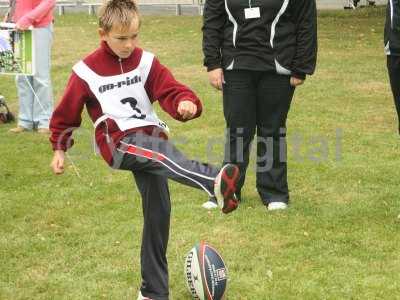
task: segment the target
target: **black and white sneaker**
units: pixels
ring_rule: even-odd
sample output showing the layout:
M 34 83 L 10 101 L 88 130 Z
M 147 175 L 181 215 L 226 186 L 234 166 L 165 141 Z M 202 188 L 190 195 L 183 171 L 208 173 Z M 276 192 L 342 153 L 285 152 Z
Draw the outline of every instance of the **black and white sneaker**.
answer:
M 217 199 L 218 205 L 222 210 L 223 213 L 230 213 L 238 207 L 238 201 L 235 194 L 237 186 L 237 182 L 239 178 L 239 169 L 236 165 L 230 164 L 226 164 L 228 165 L 223 166 L 215 180 L 214 187 L 214 192 Z
M 204 209 L 211 210 L 218 208 L 218 203 L 216 197 L 214 196 L 215 197 L 210 197 L 208 201 L 203 203 L 202 206 Z
M 142 294 L 140 290 L 138 296 L 137 300 L 153 300 L 153 299 L 146 297 L 142 295 Z
M 267 207 L 268 211 L 283 210 L 287 209 L 288 208 L 288 204 L 284 202 L 272 202 L 270 203 L 269 203 Z

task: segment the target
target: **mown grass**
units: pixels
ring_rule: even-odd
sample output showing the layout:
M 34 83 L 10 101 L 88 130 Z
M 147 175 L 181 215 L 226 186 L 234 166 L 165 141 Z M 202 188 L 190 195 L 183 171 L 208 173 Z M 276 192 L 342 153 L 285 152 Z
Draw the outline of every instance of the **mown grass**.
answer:
M 198 241 L 205 240 L 221 251 L 231 274 L 225 299 L 400 299 L 399 227 L 400 223 L 399 188 L 399 138 L 396 132 L 397 123 L 386 73 L 382 41 L 385 10 L 379 8 L 354 11 L 320 12 L 319 17 L 319 58 L 317 73 L 297 90 L 289 117 L 289 179 L 292 203 L 290 209 L 281 213 L 268 213 L 260 201 L 255 188 L 254 156 L 243 193 L 245 200 L 237 212 L 226 217 L 217 211 L 207 212 L 200 207 L 207 195 L 171 182 L 173 208 L 168 256 L 170 271 L 171 299 L 190 299 L 183 277 L 183 261 L 188 250 Z M 91 140 L 92 126 L 86 117 L 76 136 L 76 144 L 69 154 L 77 169 L 78 175 L 70 163 L 64 176 L 52 176 L 49 167 L 52 154 L 47 138 L 32 133 L 13 135 L 8 132 L 12 125 L 0 125 L 0 299 L 135 299 L 140 280 L 139 263 L 140 240 L 142 223 L 140 197 L 129 173 L 110 170 L 100 158 L 93 155 Z M 222 157 L 224 120 L 222 114 L 221 95 L 210 87 L 202 65 L 200 17 L 145 17 L 142 22 L 141 46 L 157 54 L 162 63 L 170 67 L 177 78 L 192 87 L 205 103 L 202 118 L 183 124 L 172 120 L 161 111 L 160 116 L 169 123 L 172 137 L 189 156 L 219 163 Z M 53 80 L 56 99 L 61 96 L 73 64 L 97 45 L 96 19 L 85 15 L 66 15 L 56 19 L 53 58 Z M 18 109 L 13 78 L 1 77 L 0 91 L 6 98 L 14 112 Z

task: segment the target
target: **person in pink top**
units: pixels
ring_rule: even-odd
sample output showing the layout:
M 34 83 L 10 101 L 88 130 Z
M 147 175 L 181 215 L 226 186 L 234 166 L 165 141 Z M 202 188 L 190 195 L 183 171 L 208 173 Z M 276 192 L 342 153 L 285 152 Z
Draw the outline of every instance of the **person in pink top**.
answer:
M 51 47 L 53 31 L 53 9 L 55 6 L 55 0 L 10 0 L 10 8 L 6 21 L 15 23 L 18 30 L 26 30 L 32 27 L 35 43 L 35 52 L 36 70 L 33 76 L 18 75 L 16 79 L 19 101 L 19 106 L 18 127 L 9 130 L 14 133 L 19 133 L 36 129 L 40 133 L 49 134 L 49 122 L 53 109 L 53 95 L 50 75 L 51 63 Z

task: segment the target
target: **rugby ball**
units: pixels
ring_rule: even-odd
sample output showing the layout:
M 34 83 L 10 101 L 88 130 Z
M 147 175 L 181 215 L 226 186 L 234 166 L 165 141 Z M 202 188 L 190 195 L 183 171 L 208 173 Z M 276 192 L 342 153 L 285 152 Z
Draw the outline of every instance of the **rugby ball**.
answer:
M 185 277 L 188 289 L 194 299 L 199 300 L 221 300 L 226 290 L 227 282 L 227 268 L 220 254 L 213 248 L 209 245 L 203 242 L 201 242 L 192 248 L 187 255 L 185 261 Z

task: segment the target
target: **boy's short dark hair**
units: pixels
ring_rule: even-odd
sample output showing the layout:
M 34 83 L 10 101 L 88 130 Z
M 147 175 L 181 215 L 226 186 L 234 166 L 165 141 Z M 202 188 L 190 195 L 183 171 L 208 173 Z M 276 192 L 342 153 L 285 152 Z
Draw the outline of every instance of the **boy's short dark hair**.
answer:
M 103 29 L 105 32 L 109 32 L 113 26 L 117 25 L 123 27 L 129 27 L 134 19 L 138 19 L 138 25 L 140 22 L 138 8 L 135 2 L 131 0 L 109 0 L 103 4 L 99 11 L 99 27 Z

